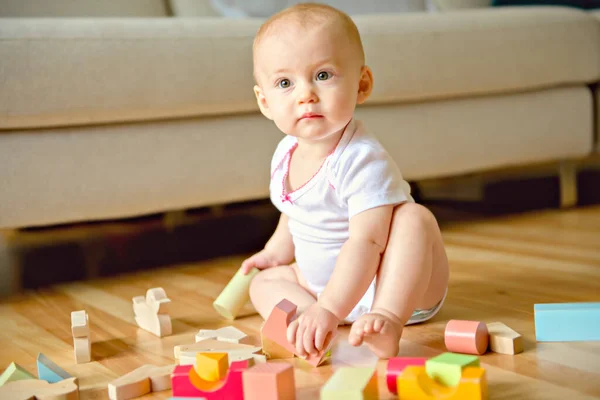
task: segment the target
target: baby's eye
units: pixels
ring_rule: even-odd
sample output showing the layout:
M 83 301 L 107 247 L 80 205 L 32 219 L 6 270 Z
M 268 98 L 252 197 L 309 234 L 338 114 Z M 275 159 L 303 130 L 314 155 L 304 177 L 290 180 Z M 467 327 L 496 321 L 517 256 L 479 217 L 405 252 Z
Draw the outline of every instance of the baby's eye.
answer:
M 330 78 L 331 77 L 329 72 L 326 71 L 322 71 L 317 74 L 317 80 L 326 80 Z
M 278 85 L 277 86 L 281 88 L 289 88 L 291 84 L 290 80 L 288 79 L 281 79 L 278 83 Z

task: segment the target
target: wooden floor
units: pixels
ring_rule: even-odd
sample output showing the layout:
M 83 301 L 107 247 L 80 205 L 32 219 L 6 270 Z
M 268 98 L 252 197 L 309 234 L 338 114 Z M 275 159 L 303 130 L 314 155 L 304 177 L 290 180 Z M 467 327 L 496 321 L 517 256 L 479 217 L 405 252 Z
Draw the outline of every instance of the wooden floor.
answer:
M 600 301 L 600 206 L 563 211 L 555 210 L 445 224 L 442 229 L 452 270 L 447 302 L 435 319 L 422 325 L 406 327 L 401 343 L 400 356 L 432 357 L 444 351 L 443 334 L 445 325 L 449 319 L 472 319 L 487 322 L 502 321 L 524 335 L 526 346 L 524 353 L 514 356 L 487 353 L 481 357 L 482 366 L 486 368 L 491 399 L 567 399 L 571 400 L 600 398 L 600 342 L 576 343 L 536 343 L 533 319 L 533 303 Z M 213 310 L 211 304 L 244 258 L 240 256 L 85 283 L 68 284 L 2 301 L 0 305 L 0 369 L 14 361 L 36 375 L 35 358 L 40 351 L 80 379 L 81 399 L 107 399 L 106 386 L 109 381 L 145 363 L 164 365 L 173 363 L 173 345 L 194 343 L 194 335 L 200 329 L 212 329 L 228 325 Z M 363 348 L 351 348 L 346 341 L 348 329 L 342 327 L 340 338 L 334 348 L 331 363 L 315 369 L 308 369 L 294 360 L 297 399 L 317 399 L 320 388 L 338 366 L 378 366 L 381 399 L 395 398 L 385 387 L 385 361 L 375 359 Z M 173 335 L 161 339 L 137 328 L 133 319 L 131 298 L 157 286 L 163 287 L 172 300 Z M 74 364 L 69 312 L 81 309 L 88 310 L 92 332 L 92 363 Z M 247 305 L 243 317 L 236 320 L 234 325 L 256 338 L 261 320 Z M 162 399 L 170 397 L 171 391 L 150 394 L 144 398 Z

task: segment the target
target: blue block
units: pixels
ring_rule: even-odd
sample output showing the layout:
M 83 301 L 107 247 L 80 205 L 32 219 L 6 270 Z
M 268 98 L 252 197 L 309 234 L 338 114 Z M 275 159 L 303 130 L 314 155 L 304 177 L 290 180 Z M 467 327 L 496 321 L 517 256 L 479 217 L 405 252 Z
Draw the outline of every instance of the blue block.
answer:
M 56 364 L 40 352 L 37 359 L 38 379 L 47 381 L 50 383 L 55 383 L 71 377 L 72 376 L 65 371 Z
M 559 342 L 582 341 L 600 341 L 600 303 L 594 302 L 584 302 L 578 303 L 534 304 L 534 314 L 536 337 L 537 342 Z

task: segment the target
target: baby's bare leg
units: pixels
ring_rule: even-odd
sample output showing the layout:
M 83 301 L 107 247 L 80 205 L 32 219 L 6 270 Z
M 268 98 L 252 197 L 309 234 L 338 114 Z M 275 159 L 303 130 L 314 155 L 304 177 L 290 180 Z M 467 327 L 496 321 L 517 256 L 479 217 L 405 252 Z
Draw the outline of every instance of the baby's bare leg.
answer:
M 285 298 L 296 305 L 298 314 L 302 312 L 317 301 L 315 295 L 309 290 L 305 281 L 302 277 L 296 263 L 289 266 L 282 266 L 274 267 L 263 270 L 253 278 L 250 287 L 250 295 L 251 301 L 258 313 L 266 320 L 273 309 L 279 302 Z
M 389 239 L 378 270 L 375 298 L 371 311 L 354 322 L 348 341 L 353 345 L 359 345 L 364 342 L 379 358 L 388 358 L 398 355 L 399 343 L 403 328 L 415 309 L 429 309 L 438 304 L 445 294 L 449 277 L 449 267 L 440 231 L 434 216 L 424 207 L 414 203 L 406 203 L 395 208 L 391 224 Z

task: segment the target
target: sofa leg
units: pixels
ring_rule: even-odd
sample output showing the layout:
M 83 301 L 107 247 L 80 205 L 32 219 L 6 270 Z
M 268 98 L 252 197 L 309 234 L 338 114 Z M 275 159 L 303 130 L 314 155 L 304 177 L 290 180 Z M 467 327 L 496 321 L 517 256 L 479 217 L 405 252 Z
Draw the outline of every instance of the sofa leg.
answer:
M 4 231 L 0 231 L 0 297 L 6 297 L 17 293 L 20 289 L 20 269 L 17 261 L 12 253 L 9 243 L 8 237 L 11 232 Z
M 177 226 L 182 225 L 186 218 L 186 210 L 175 210 L 173 211 L 169 211 L 164 214 L 163 218 L 163 222 L 164 226 L 168 232 L 172 232 Z
M 575 162 L 570 160 L 562 160 L 559 165 L 560 202 L 560 207 L 563 208 L 574 207 L 577 203 L 577 170 Z

